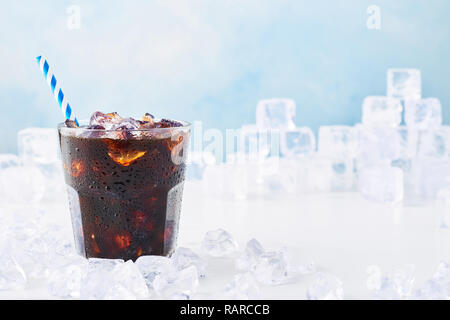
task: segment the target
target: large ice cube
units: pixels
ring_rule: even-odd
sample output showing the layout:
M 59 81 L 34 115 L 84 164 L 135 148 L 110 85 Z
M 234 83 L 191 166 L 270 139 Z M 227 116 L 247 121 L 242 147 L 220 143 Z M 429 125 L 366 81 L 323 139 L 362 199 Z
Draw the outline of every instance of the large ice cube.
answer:
M 288 264 L 285 256 L 283 251 L 276 252 L 267 252 L 263 253 L 258 257 L 257 262 L 253 268 L 253 272 L 255 276 L 258 281 L 264 284 L 271 285 L 278 285 L 286 283 L 289 279 L 288 268 Z
M 358 126 L 358 153 L 357 157 L 358 167 L 366 165 L 389 164 L 400 159 L 407 160 L 416 155 L 416 143 L 417 139 L 415 133 L 403 126 L 396 128 L 370 128 L 363 126 Z
M 238 247 L 236 242 L 230 233 L 222 229 L 218 229 L 216 230 L 208 231 L 205 235 L 202 244 L 202 248 L 205 253 L 213 257 L 219 257 L 226 256 L 232 254 L 236 252 Z
M 87 274 L 83 277 L 81 287 L 81 293 L 80 297 L 83 299 L 92 299 L 96 300 L 101 299 L 105 299 L 112 285 L 113 280 L 112 275 L 113 270 L 117 265 L 124 264 L 124 261 L 121 259 L 103 259 L 91 258 L 88 262 L 88 269 Z
M 428 130 L 420 130 L 418 137 L 418 142 L 417 151 L 418 155 L 423 156 L 439 158 L 450 158 L 450 126 L 441 126 Z
M 24 164 L 42 164 L 44 165 L 53 163 L 58 161 L 59 155 L 59 150 L 58 135 L 56 129 L 46 128 L 28 128 L 18 132 L 18 145 L 19 155 Z
M 334 173 L 333 171 L 332 160 L 329 158 L 316 155 L 316 156 L 309 158 L 305 161 L 305 166 L 299 170 L 300 174 L 303 178 L 299 177 L 299 184 L 303 185 L 307 192 L 330 192 L 332 189 L 332 182 Z
M 44 176 L 45 180 L 42 188 L 45 192 L 43 197 L 45 201 L 61 201 L 66 198 L 64 179 L 60 154 L 58 137 L 56 129 L 48 128 L 28 128 L 18 132 L 18 144 L 19 156 L 22 163 L 27 166 L 33 166 L 39 169 Z
M 353 189 L 355 177 L 354 176 L 354 160 L 351 158 L 337 158 L 317 156 L 312 158 L 307 169 L 307 182 L 309 190 L 322 192 L 349 191 Z
M 339 158 L 352 158 L 356 156 L 357 138 L 355 127 L 345 126 L 322 126 L 319 128 L 318 141 L 318 153 L 322 155 L 327 156 Z
M 296 105 L 294 100 L 288 99 L 268 99 L 259 101 L 256 112 L 256 120 L 258 127 L 265 129 L 294 129 L 295 125 L 294 120 L 296 112 Z
M 406 125 L 412 127 L 416 129 L 431 129 L 440 126 L 442 123 L 442 110 L 440 101 L 436 98 L 426 98 L 428 99 L 412 100 L 405 100 L 405 119 Z
M 48 287 L 49 291 L 53 296 L 65 298 L 80 298 L 81 285 L 83 276 L 86 274 L 88 262 L 84 257 L 76 256 L 68 260 L 67 263 L 54 269 L 50 275 L 48 282 Z
M 343 285 L 342 281 L 332 274 L 322 273 L 318 273 L 312 285 L 307 288 L 306 298 L 309 300 L 344 300 L 344 294 Z
M 148 288 L 153 290 L 153 282 L 156 276 L 160 274 L 169 268 L 171 264 L 171 262 L 169 258 L 161 256 L 141 256 L 136 260 L 136 264 L 138 267 L 141 273 L 144 277 Z
M 26 203 L 35 203 L 40 201 L 43 197 L 46 190 L 45 178 L 39 169 L 33 166 L 12 166 L 4 169 L 0 169 L 0 198 L 11 202 Z
M 397 203 L 403 200 L 404 193 L 403 176 L 403 172 L 400 168 L 392 167 L 385 165 L 378 166 L 371 166 L 363 167 L 359 172 L 359 190 L 364 197 L 370 200 L 389 203 Z
M 7 245 L 0 249 L 0 290 L 16 290 L 21 289 L 25 287 L 27 283 L 27 277 L 23 268 L 16 259 L 11 251 L 11 247 Z
M 307 161 L 306 158 L 279 158 L 271 157 L 264 163 L 264 167 L 262 172 L 263 186 L 264 193 L 270 194 L 279 193 L 296 193 L 297 191 L 299 178 L 300 179 L 304 177 L 298 171 L 304 168 L 304 163 Z M 251 185 L 249 189 L 253 189 Z
M 136 264 L 135 265 L 131 259 L 126 262 L 117 264 L 111 272 L 111 285 L 106 294 L 104 298 L 107 299 L 121 299 L 125 298 L 130 299 L 142 299 L 147 297 L 149 292 L 147 287 L 146 282 L 143 276 L 140 272 Z
M 252 240 L 248 241 L 244 250 L 240 257 L 237 258 L 236 263 L 236 267 L 240 270 L 246 271 L 253 270 L 258 261 L 259 258 L 265 251 L 261 244 L 255 239 L 250 239 Z
M 153 282 L 153 287 L 156 293 L 161 297 L 168 299 L 191 299 L 194 294 L 196 293 L 198 285 L 198 273 L 196 267 L 193 265 L 181 270 L 178 270 L 174 267 L 168 268 L 162 273 L 158 274 L 155 278 Z
M 390 97 L 374 96 L 369 96 L 364 99 L 362 110 L 362 121 L 363 125 L 369 126 L 386 127 L 394 127 L 400 125 L 402 117 L 402 105 L 400 100 L 395 98 Z
M 196 266 L 198 274 L 201 278 L 205 277 L 207 265 L 206 261 L 202 259 L 194 252 L 188 248 L 178 247 L 174 253 L 171 258 L 172 263 L 176 268 L 178 270 L 182 270 L 192 265 Z
M 315 136 L 311 129 L 306 127 L 301 128 L 296 128 L 288 130 L 281 130 L 281 143 L 280 143 L 282 155 L 286 157 L 300 156 L 304 156 L 312 154 L 315 150 L 316 146 Z
M 420 70 L 414 69 L 388 69 L 387 74 L 387 96 L 403 99 L 407 99 L 416 100 L 421 98 L 421 74 Z
M 316 192 L 347 191 L 353 189 L 354 181 L 354 160 L 349 158 L 345 159 L 333 158 L 316 154 L 311 156 L 296 159 L 288 158 L 282 158 L 278 160 L 278 164 L 275 171 L 268 175 L 264 175 L 264 183 L 269 193 L 283 193 Z
M 20 164 L 19 158 L 16 155 L 12 154 L 0 154 L 0 170 L 8 168 L 8 167 L 17 166 Z
M 435 199 L 440 189 L 450 188 L 450 161 L 446 158 L 418 157 L 412 161 L 412 179 L 413 191 L 415 195 L 420 197 L 425 200 L 430 200 Z

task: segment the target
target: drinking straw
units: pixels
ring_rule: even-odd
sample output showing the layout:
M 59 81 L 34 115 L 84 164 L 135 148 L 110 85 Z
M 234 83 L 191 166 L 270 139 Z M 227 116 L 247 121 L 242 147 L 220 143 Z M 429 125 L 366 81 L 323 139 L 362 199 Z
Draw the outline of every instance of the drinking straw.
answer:
M 64 94 L 51 70 L 47 61 L 43 56 L 38 56 L 36 59 L 39 66 L 47 82 L 50 87 L 55 98 L 58 103 L 63 114 L 66 119 L 74 120 L 78 127 L 79 125 L 78 121 Z

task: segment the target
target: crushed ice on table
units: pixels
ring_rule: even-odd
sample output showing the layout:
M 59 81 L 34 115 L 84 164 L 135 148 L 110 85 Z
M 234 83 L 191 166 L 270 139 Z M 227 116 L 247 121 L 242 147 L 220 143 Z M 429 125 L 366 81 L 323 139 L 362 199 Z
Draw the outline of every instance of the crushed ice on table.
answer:
M 342 281 L 335 276 L 327 273 L 319 272 L 316 276 L 313 283 L 307 288 L 306 297 L 309 300 L 344 300 L 344 294 L 343 285 Z
M 244 272 L 248 272 L 252 273 L 258 282 L 269 285 L 278 285 L 294 281 L 295 277 L 301 274 L 308 274 L 313 273 L 316 271 L 314 262 L 305 263 L 301 263 L 293 256 L 292 252 L 285 247 L 278 251 L 266 252 L 261 244 L 256 239 L 252 239 L 248 241 L 243 253 L 235 260 L 236 268 Z
M 87 273 L 83 276 L 81 284 L 81 292 L 80 297 L 83 299 L 125 299 L 129 300 L 142 299 L 148 297 L 148 289 L 144 277 L 139 270 L 138 266 L 130 260 L 126 262 L 120 259 L 104 259 L 92 258 L 88 260 Z
M 298 274 L 305 275 L 312 274 L 317 271 L 315 262 L 312 260 L 302 256 L 295 255 L 292 249 L 287 247 L 283 247 L 280 251 L 282 252 L 285 260 L 287 264 L 287 270 L 290 278 Z
M 257 263 L 259 258 L 265 251 L 262 245 L 255 239 L 251 239 L 251 240 L 247 242 L 246 246 L 243 253 L 236 259 L 236 267 L 240 270 L 244 271 L 248 271 L 253 269 Z
M 112 281 L 111 286 L 104 298 L 113 300 L 126 298 L 127 299 L 143 299 L 148 297 L 149 293 L 146 281 L 140 271 L 138 267 L 132 260 L 128 260 L 128 261 L 122 264 L 117 264 L 112 271 L 111 274 Z
M 137 259 L 135 263 L 145 279 L 146 284 L 151 294 L 156 294 L 156 297 L 168 299 L 191 299 L 196 292 L 200 278 L 205 276 L 207 266 L 206 262 L 190 249 L 181 247 L 177 249 L 170 258 L 159 256 L 142 256 Z
M 231 234 L 226 231 L 222 229 L 218 229 L 216 230 L 208 231 L 205 235 L 202 244 L 202 248 L 205 253 L 213 257 L 218 257 L 227 256 L 236 252 L 238 248 L 238 246 Z
M 235 275 L 232 280 L 225 288 L 225 289 L 215 294 L 213 298 L 220 300 L 253 300 L 260 299 L 261 295 L 259 286 L 253 274 L 248 272 Z
M 122 259 L 109 259 L 91 258 L 88 262 L 88 269 L 82 280 L 81 289 L 81 293 L 80 297 L 83 299 L 103 299 L 106 297 L 111 286 L 112 278 L 112 272 L 117 265 L 125 263 Z
M 414 292 L 414 298 L 421 300 L 450 300 L 450 264 L 446 262 L 441 262 L 432 277 L 428 280 Z
M 197 268 L 193 265 L 181 270 L 177 270 L 174 266 L 171 266 L 166 270 L 155 277 L 153 281 L 153 288 L 157 295 L 166 299 L 176 299 L 189 300 L 196 293 L 199 282 L 199 278 Z
M 17 260 L 14 255 L 13 250 L 10 245 L 5 243 L 6 244 L 2 244 L 3 248 L 0 248 L 0 290 L 16 290 L 24 288 L 28 280 L 24 270 Z
M 13 219 L 10 221 L 8 230 L 5 233 L 14 252 L 14 257 L 19 264 L 24 270 L 28 278 L 33 279 L 43 279 L 47 278 L 54 268 L 57 268 L 65 263 L 67 258 L 74 254 L 72 246 L 72 237 L 70 228 L 63 228 L 58 225 L 49 224 L 44 220 L 45 214 L 41 210 L 29 208 L 25 213 L 20 210 L 13 211 Z
M 415 269 L 414 265 L 406 265 L 396 268 L 391 274 L 383 274 L 380 267 L 376 266 L 372 266 L 368 267 L 367 271 L 369 275 L 367 281 L 367 287 L 372 293 L 373 299 L 380 300 L 399 300 L 408 298 L 411 294 L 415 278 Z
M 156 276 L 162 273 L 170 268 L 171 262 L 169 258 L 161 256 L 155 256 L 150 255 L 146 256 L 141 256 L 136 260 L 136 264 L 144 277 L 147 285 L 149 289 L 153 289 L 153 282 Z
M 182 270 L 192 265 L 196 266 L 198 272 L 199 278 L 204 278 L 206 274 L 207 263 L 194 252 L 190 248 L 179 247 L 175 251 L 171 257 L 171 261 L 177 270 Z
M 4 169 L 0 169 L 0 197 L 2 200 L 6 200 L 10 202 L 23 203 L 37 203 L 42 199 L 45 193 L 45 178 L 41 171 L 36 166 L 12 166 Z
M 256 263 L 253 268 L 253 273 L 258 281 L 258 282 L 269 285 L 278 285 L 286 283 L 290 280 L 288 269 L 288 263 L 286 259 L 285 255 L 283 251 L 272 252 L 266 252 L 261 254 L 258 258 Z
M 48 289 L 50 293 L 54 296 L 64 298 L 79 298 L 80 296 L 81 286 L 83 277 L 87 271 L 88 261 L 84 258 L 80 256 L 74 256 L 67 260 L 65 264 L 58 267 L 53 270 L 50 275 L 47 281 L 48 285 Z

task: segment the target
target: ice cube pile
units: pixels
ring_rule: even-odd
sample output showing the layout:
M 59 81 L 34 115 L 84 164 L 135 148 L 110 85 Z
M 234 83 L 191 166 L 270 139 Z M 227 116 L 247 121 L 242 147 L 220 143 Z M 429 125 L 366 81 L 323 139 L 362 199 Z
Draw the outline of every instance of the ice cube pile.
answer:
M 18 132 L 18 155 L 10 154 L 0 154 L 0 197 L 3 201 L 7 201 L 13 203 L 38 203 L 42 201 L 52 202 L 66 199 L 62 165 L 59 155 L 59 146 L 57 133 L 56 129 L 42 128 L 28 128 Z
M 308 271 L 294 260 L 285 248 L 278 251 L 265 251 L 260 243 L 253 238 L 242 251 L 238 251 L 236 242 L 231 234 L 222 229 L 209 231 L 205 234 L 202 245 L 204 252 L 200 255 L 188 248 L 178 247 L 170 258 L 161 256 L 141 256 L 135 262 L 118 259 L 100 259 L 96 258 L 86 259 L 77 254 L 72 244 L 71 230 L 59 227 L 46 221 L 44 212 L 17 211 L 10 214 L 9 228 L 2 227 L 0 246 L 0 290 L 21 290 L 29 288 L 37 283 L 46 284 L 49 295 L 66 299 L 93 299 L 98 300 L 121 299 L 193 299 L 202 295 L 198 290 L 203 279 L 216 276 L 209 271 L 208 261 L 216 259 L 229 259 L 236 264 L 236 274 L 225 287 L 209 293 L 208 297 L 225 299 L 255 299 L 261 297 L 260 287 L 277 285 L 298 281 L 297 275 L 315 272 L 308 263 Z
M 237 199 L 281 193 L 329 192 L 342 191 L 358 191 L 367 199 L 391 204 L 404 203 L 411 205 L 435 200 L 440 191 L 450 188 L 450 127 L 442 125 L 442 108 L 438 98 L 422 98 L 420 70 L 413 69 L 388 69 L 387 74 L 387 96 L 367 96 L 362 103 L 362 122 L 352 126 L 341 125 L 321 126 L 318 131 L 317 148 L 315 135 L 310 128 L 295 126 L 296 103 L 289 99 L 272 99 L 260 101 L 257 106 L 256 124 L 243 126 L 240 131 L 241 148 L 233 154 L 228 154 L 224 163 L 213 164 L 202 161 L 202 171 L 195 178 L 201 180 L 205 193 L 216 195 L 230 195 Z
M 368 289 L 372 294 L 372 299 L 381 300 L 446 300 L 450 299 L 450 264 L 443 261 L 438 266 L 436 270 L 430 278 L 419 284 L 415 284 L 415 266 L 410 264 L 401 266 L 396 268 L 390 273 L 383 273 L 380 267 L 375 265 L 367 267 L 367 272 L 369 276 L 366 283 Z
M 406 265 L 396 268 L 391 274 L 383 274 L 379 266 L 372 265 L 367 268 L 367 272 L 369 276 L 367 280 L 367 288 L 371 291 L 373 300 L 402 300 L 411 298 L 413 293 L 413 287 L 415 279 L 415 265 Z
M 181 127 L 181 123 L 177 121 L 165 119 L 156 119 L 151 113 L 145 113 L 141 120 L 130 117 L 124 118 L 120 116 L 117 112 L 107 113 L 97 111 L 92 114 L 88 124 L 81 126 L 81 129 L 85 128 L 86 130 L 79 130 L 75 133 L 83 137 L 118 139 L 126 139 L 152 135 L 163 135 L 163 133 L 157 132 L 145 131 L 151 129 Z M 66 120 L 65 125 L 70 128 L 74 128 L 78 127 L 74 121 Z

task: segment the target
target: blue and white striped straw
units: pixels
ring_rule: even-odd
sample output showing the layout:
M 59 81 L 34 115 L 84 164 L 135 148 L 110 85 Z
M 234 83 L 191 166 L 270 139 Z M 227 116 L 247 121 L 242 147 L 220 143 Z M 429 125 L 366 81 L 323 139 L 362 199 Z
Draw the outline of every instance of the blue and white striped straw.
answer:
M 68 102 L 55 77 L 50 69 L 47 60 L 42 56 L 36 57 L 36 59 L 45 78 L 52 91 L 53 94 L 60 107 L 65 119 L 69 119 L 75 121 L 76 124 L 79 125 L 78 121 Z

